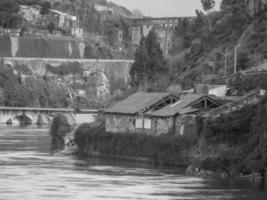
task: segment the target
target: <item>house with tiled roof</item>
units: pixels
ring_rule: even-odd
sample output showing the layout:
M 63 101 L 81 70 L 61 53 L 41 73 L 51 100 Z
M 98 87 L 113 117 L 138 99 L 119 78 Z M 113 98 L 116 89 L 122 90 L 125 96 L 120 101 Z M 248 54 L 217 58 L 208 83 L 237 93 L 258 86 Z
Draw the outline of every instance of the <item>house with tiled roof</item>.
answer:
M 187 130 L 188 127 L 194 127 L 195 123 L 196 114 L 204 110 L 208 110 L 214 108 L 216 108 L 222 104 L 209 96 L 198 95 L 194 94 L 180 99 L 177 97 L 168 93 L 154 93 L 138 92 L 129 97 L 111 108 L 104 111 L 105 119 L 105 128 L 107 132 L 116 133 L 147 133 L 157 135 L 171 133 L 184 134 Z
M 189 133 L 194 133 L 196 128 L 196 117 L 198 113 L 216 108 L 222 105 L 220 102 L 207 95 L 202 95 L 192 94 L 181 99 L 174 103 L 164 107 L 161 109 L 148 114 L 152 122 L 153 132 L 156 135 L 164 134 L 169 133 L 174 133 L 179 135 L 183 135 Z
M 168 93 L 157 93 L 137 92 L 124 100 L 115 105 L 109 109 L 104 110 L 105 120 L 105 128 L 107 132 L 116 133 L 130 133 L 147 132 L 151 132 L 151 120 L 147 117 L 145 115 L 150 112 L 153 112 L 173 103 L 177 101 L 178 97 L 175 96 Z

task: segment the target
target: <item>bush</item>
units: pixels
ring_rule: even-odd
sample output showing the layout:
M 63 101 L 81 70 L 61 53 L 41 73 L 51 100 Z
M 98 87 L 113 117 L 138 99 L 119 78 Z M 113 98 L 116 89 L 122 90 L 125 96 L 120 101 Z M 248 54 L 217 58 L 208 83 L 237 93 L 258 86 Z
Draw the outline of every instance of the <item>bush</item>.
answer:
M 249 105 L 239 110 L 235 111 L 229 114 L 225 114 L 214 120 L 209 120 L 206 122 L 204 127 L 202 127 L 201 133 L 207 141 L 210 141 L 210 143 L 224 143 L 234 145 L 238 144 L 243 143 L 249 139 L 250 135 L 251 120 L 256 115 L 255 110 L 256 106 L 253 106 Z
M 192 141 L 188 138 L 178 136 L 166 135 L 156 136 L 144 134 L 135 134 L 121 133 L 113 134 L 105 132 L 104 128 L 97 126 L 93 126 L 90 124 L 84 124 L 77 129 L 75 133 L 75 140 L 79 147 L 81 152 L 87 154 L 94 152 L 98 152 L 105 155 L 115 155 L 119 157 L 130 157 L 147 158 L 154 161 L 155 163 L 173 165 L 183 165 L 188 164 L 188 155 L 187 151 L 192 145 Z

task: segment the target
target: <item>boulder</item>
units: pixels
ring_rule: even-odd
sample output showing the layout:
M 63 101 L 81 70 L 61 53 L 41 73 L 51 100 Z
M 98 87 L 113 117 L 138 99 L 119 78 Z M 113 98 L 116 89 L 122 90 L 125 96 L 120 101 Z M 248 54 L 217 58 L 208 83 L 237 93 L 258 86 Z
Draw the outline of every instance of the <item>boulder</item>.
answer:
M 51 133 L 52 138 L 60 138 L 64 137 L 69 133 L 74 130 L 75 122 L 76 124 L 74 116 L 71 114 L 58 114 L 53 118 L 50 130 L 50 135 Z

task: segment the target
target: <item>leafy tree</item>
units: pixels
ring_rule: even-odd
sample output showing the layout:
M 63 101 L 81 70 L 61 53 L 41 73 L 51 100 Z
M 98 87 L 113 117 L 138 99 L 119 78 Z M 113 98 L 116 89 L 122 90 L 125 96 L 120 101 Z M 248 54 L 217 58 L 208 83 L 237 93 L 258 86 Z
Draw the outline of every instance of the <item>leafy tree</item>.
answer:
M 40 13 L 43 15 L 45 15 L 49 13 L 49 11 L 52 7 L 51 3 L 48 1 L 47 1 L 42 4 Z
M 237 62 L 237 66 L 238 70 L 244 70 L 248 68 L 249 66 L 249 61 L 250 61 L 249 57 L 249 53 L 245 51 L 246 52 L 243 52 L 239 53 Z
M 147 37 L 142 39 L 139 46 L 136 51 L 135 57 L 135 61 L 132 67 L 130 72 L 132 80 L 132 84 L 136 86 L 144 86 L 146 90 L 149 87 L 147 86 L 156 85 L 154 84 L 160 80 L 158 79 L 163 77 L 162 76 L 166 75 L 168 70 L 165 67 L 166 62 L 165 61 L 162 50 L 161 51 L 160 45 L 157 39 L 157 35 L 155 31 L 151 30 L 147 36 Z
M 52 34 L 53 34 L 56 28 L 55 24 L 52 22 L 50 22 L 47 27 L 48 31 Z
M 20 7 L 16 0 L 2 0 L 0 3 L 0 25 L 5 28 L 16 28 L 21 24 L 22 20 L 22 16 L 20 15 L 19 14 Z
M 209 13 L 213 10 L 215 6 L 215 0 L 201 0 L 202 5 L 204 10 L 207 14 L 207 16 L 209 27 L 210 32 L 212 29 L 212 23 L 213 23 L 211 14 Z
M 230 28 L 235 31 L 242 32 L 244 28 L 244 26 L 248 24 L 249 16 L 246 8 L 245 1 L 233 0 L 223 0 L 221 4 L 221 9 L 225 12 L 230 14 L 230 17 L 228 21 L 229 27 Z
M 132 77 L 132 84 L 136 86 L 145 82 L 147 82 L 147 74 L 149 73 L 147 68 L 149 59 L 146 48 L 146 39 L 144 38 L 142 38 L 140 42 L 139 46 L 136 51 L 135 56 L 135 61 L 130 71 L 131 79 Z

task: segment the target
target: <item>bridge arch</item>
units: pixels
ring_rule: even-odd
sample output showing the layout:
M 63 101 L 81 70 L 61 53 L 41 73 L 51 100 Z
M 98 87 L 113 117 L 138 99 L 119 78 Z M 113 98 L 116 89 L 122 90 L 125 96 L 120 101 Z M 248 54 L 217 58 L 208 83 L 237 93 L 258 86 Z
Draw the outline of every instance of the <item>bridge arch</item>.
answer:
M 31 116 L 24 114 L 21 114 L 17 115 L 14 119 L 18 120 L 20 125 L 29 125 L 33 124 L 33 120 Z

